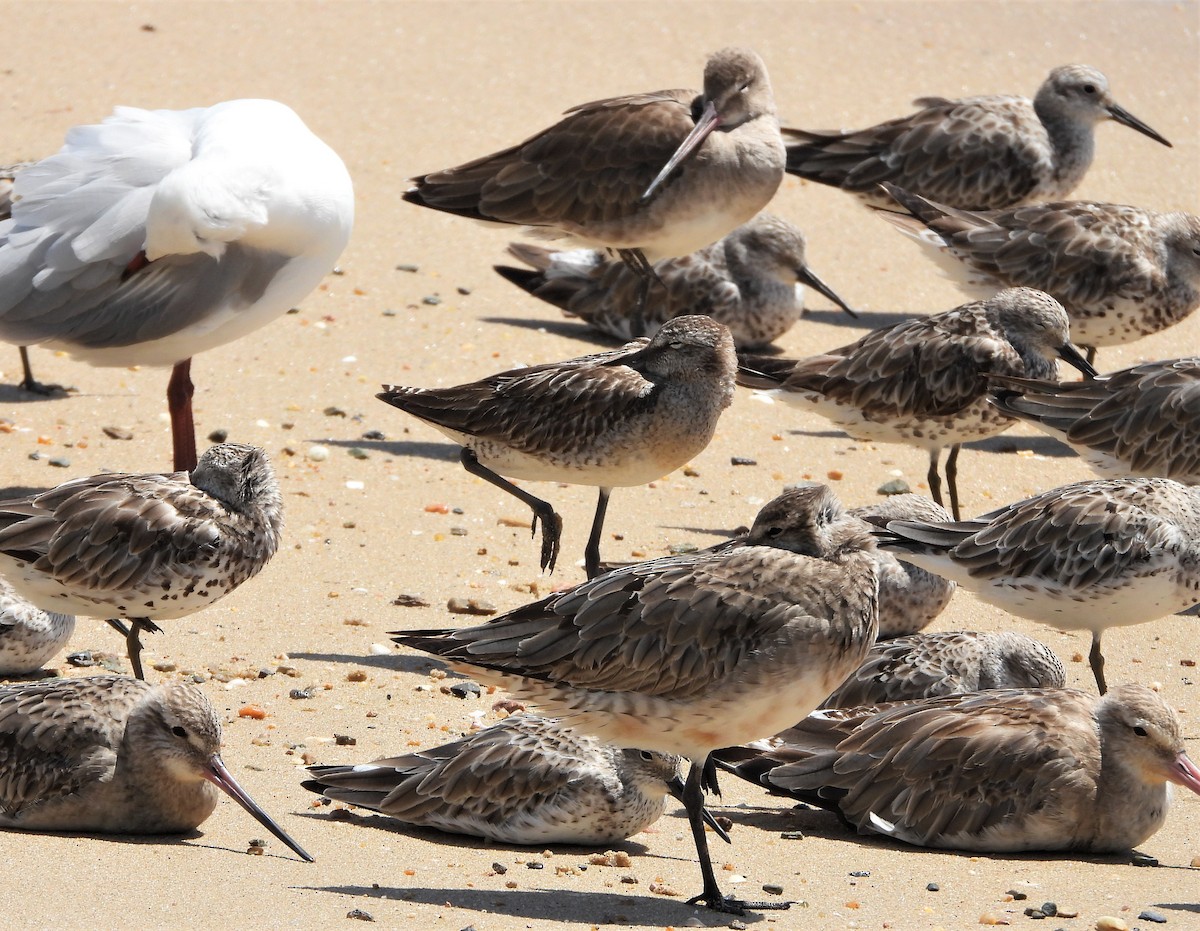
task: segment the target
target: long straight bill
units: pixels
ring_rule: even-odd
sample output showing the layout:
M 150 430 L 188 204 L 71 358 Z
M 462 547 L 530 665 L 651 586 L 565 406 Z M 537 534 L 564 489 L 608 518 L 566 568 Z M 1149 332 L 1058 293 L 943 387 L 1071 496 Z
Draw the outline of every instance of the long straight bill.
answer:
M 286 845 L 305 861 L 314 863 L 314 858 L 309 854 L 278 825 L 241 787 L 228 770 L 219 755 L 214 755 L 209 761 L 209 768 L 203 776 L 231 797 L 278 839 Z
M 710 133 L 720 125 L 720 118 L 713 103 L 709 100 L 693 129 L 678 147 L 667 163 L 651 183 L 641 197 L 641 201 L 647 201 L 671 172 L 699 146 Z

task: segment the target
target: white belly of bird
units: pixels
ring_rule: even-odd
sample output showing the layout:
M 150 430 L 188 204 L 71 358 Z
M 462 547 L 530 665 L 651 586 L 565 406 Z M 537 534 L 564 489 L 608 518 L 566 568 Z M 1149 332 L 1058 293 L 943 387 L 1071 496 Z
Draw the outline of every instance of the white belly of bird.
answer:
M 944 558 L 914 554 L 896 554 L 903 559 L 957 582 L 986 601 L 1017 615 L 1065 630 L 1103 631 L 1111 627 L 1126 626 L 1147 622 L 1178 612 L 1200 601 L 1200 579 L 1180 585 L 1177 568 L 1165 566 L 1139 575 L 1131 575 L 1095 583 L 1084 589 L 1073 588 L 1063 582 L 1038 578 L 1005 578 L 989 579 L 973 578 L 961 567 Z
M 639 693 L 593 691 L 474 669 L 470 671 L 482 680 L 502 685 L 517 696 L 538 704 L 548 714 L 561 718 L 564 723 L 619 747 L 652 750 L 680 755 L 694 761 L 702 760 L 713 750 L 773 735 L 789 727 L 813 710 L 858 664 L 848 661 L 837 668 L 813 665 L 811 669 L 796 668 L 790 676 L 724 690 L 716 683 L 710 691 L 685 701 Z
M 36 569 L 26 562 L 0 555 L 0 571 L 18 594 L 44 610 L 101 618 L 149 618 L 155 620 L 169 620 L 189 615 L 219 600 L 253 572 L 227 576 L 215 566 L 202 567 L 192 564 L 195 574 L 183 575 L 166 571 L 157 573 L 154 578 L 134 588 L 111 589 L 65 584 Z
M 1009 428 L 1015 422 L 981 399 L 956 412 L 941 416 L 921 417 L 902 415 L 892 418 L 866 416 L 859 408 L 840 403 L 817 393 L 771 389 L 760 394 L 818 414 L 859 442 L 896 443 L 932 450 L 994 436 Z

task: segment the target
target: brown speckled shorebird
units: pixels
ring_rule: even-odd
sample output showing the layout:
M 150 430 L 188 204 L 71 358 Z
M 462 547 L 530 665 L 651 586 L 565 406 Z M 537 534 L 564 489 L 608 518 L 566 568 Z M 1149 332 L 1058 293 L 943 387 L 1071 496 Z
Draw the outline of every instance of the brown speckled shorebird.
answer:
M 1041 292 L 1022 288 L 1004 290 L 990 299 L 876 330 L 846 346 L 803 360 L 742 356 L 737 378 L 739 385 L 763 390 L 763 394 L 818 413 L 859 441 L 909 444 L 929 451 L 928 481 L 933 500 L 942 505 L 938 460 L 943 447 L 951 447 L 945 468 L 952 515 L 960 517 L 956 478 L 958 453 L 962 443 L 999 434 L 1016 422 L 988 403 L 985 376 L 993 373 L 1054 378 L 1057 356 L 1088 375 L 1097 374 L 1070 342 L 1068 319 L 1059 302 Z
M 155 686 L 123 676 L 99 676 L 79 679 L 58 679 L 0 687 L 0 827 L 25 830 L 125 834 L 168 834 L 192 831 L 214 812 L 221 789 L 305 861 L 314 859 L 257 805 L 233 777 L 220 757 L 221 722 L 203 692 L 192 683 L 174 682 Z
M 1005 413 L 1035 425 L 1073 448 L 1097 474 L 1106 477 L 1165 477 L 1191 485 L 1200 484 L 1200 357 L 1148 362 L 1098 378 L 1067 383 L 1014 378 L 991 379 L 991 401 Z
M 730 769 L 753 782 L 834 811 L 861 833 L 892 837 L 917 846 L 978 852 L 1071 851 L 1098 853 L 1125 852 L 1148 839 L 1164 824 L 1171 799 L 1169 781 L 1200 794 L 1200 769 L 1186 756 L 1179 718 L 1163 699 L 1143 685 L 1120 685 L 1101 698 L 1071 689 L 1006 690 L 813 713 L 768 748 L 734 748 L 722 754 Z
M 647 280 L 652 280 L 650 266 L 664 258 L 686 255 L 714 242 L 755 215 L 772 199 L 783 177 L 784 153 L 769 79 L 761 58 L 751 50 L 728 48 L 711 55 L 704 72 L 704 91 L 668 90 L 606 99 L 573 107 L 558 123 L 517 145 L 456 167 L 416 177 L 405 198 L 410 202 L 470 218 L 525 226 L 549 238 L 565 237 L 588 247 L 613 249 Z
M 736 356 L 728 328 L 699 315 L 676 318 L 664 325 L 652 339 L 636 341 L 620 350 L 503 372 L 469 384 L 446 388 L 387 387 L 376 397 L 424 421 L 463 446 L 460 460 L 467 470 L 515 496 L 534 510 L 533 532 L 542 524 L 541 568 L 553 571 L 559 550 L 561 520 L 548 503 L 514 486 L 501 476 L 538 481 L 556 481 L 599 486 L 599 499 L 584 558 L 589 579 L 600 571 L 599 543 L 611 488 L 644 485 L 684 465 L 708 446 L 722 411 L 731 404 Z
M 282 527 L 281 498 L 273 470 L 261 448 L 237 444 L 210 446 L 191 473 L 153 474 L 106 473 L 78 479 L 28 497 L 0 501 L 0 572 L 18 593 L 40 608 L 103 617 L 125 635 L 130 661 L 137 678 L 142 679 L 140 631 L 160 631 L 153 621 L 183 617 L 211 604 L 260 571 L 277 551 Z M 111 614 L 130 620 L 128 628 Z
M 667 792 L 679 798 L 684 790 L 677 756 L 641 750 L 615 748 L 550 718 L 520 713 L 446 745 L 364 764 L 308 766 L 312 778 L 301 785 L 327 798 L 378 811 L 406 823 L 507 843 L 538 845 L 555 843 L 588 845 L 617 843 L 643 830 L 659 819 Z M 727 841 L 729 836 L 706 811 L 706 823 Z
M 74 632 L 76 621 L 75 616 L 54 612 L 48 612 L 36 607 L 16 593 L 8 582 L 0 577 L 0 676 L 19 676 L 35 673 L 64 647 Z
M 973 297 L 984 297 L 1003 287 L 1024 286 L 1044 290 L 1062 303 L 1070 319 L 1075 342 L 1093 348 L 1128 343 L 1175 325 L 1200 307 L 1200 216 L 1179 211 L 1163 213 L 1125 205 L 1082 201 L 1049 203 L 978 213 L 948 207 L 887 184 L 884 188 L 908 214 L 882 209 L 881 215 L 904 233 L 924 246 L 946 275 Z
M 1017 96 L 980 96 L 954 100 L 931 96 L 915 100 L 918 112 L 857 131 L 811 131 L 784 128 L 788 172 L 809 180 L 839 187 L 876 206 L 891 206 L 878 184 L 885 181 L 961 209 L 999 209 L 1023 203 L 1064 198 L 1082 181 L 1094 157 L 1094 126 L 1110 119 L 1129 127 L 1168 147 L 1172 144 L 1113 100 L 1104 74 L 1086 65 L 1065 65 L 1053 70 L 1032 100 Z
M 1015 631 L 984 632 L 954 631 L 950 632 L 923 632 L 876 643 L 865 662 L 822 703 L 822 707 L 844 707 L 920 699 L 978 691 L 1011 688 L 1060 688 L 1065 686 L 1065 671 L 1061 662 L 1045 644 Z
M 1012 613 L 1065 630 L 1092 631 L 1090 662 L 1100 693 L 1106 690 L 1100 640 L 1106 628 L 1144 623 L 1180 611 L 1200 601 L 1200 489 L 1162 478 L 1086 480 L 1059 487 L 966 521 L 940 522 L 893 520 L 877 533 L 880 544 L 905 560 L 953 580 L 982 599 Z
M 14 181 L 11 219 L 0 221 L 0 339 L 22 346 L 45 345 L 96 366 L 171 366 L 166 398 L 171 419 L 174 469 L 185 472 L 197 464 L 190 370 L 193 355 L 241 337 L 279 316 L 307 295 L 333 267 L 349 239 L 354 211 L 352 183 L 342 160 L 284 104 L 269 100 L 231 100 L 206 107 L 173 111 L 119 107 L 102 123 L 71 128 L 61 151 L 19 171 Z
M 891 552 L 876 550 L 879 584 L 879 621 L 878 640 L 886 640 L 919 632 L 938 617 L 950 602 L 956 587 L 955 583 L 896 558 Z M 951 515 L 940 505 L 922 495 L 912 494 L 891 495 L 871 504 L 850 509 L 850 514 L 870 523 L 880 520 L 909 519 L 932 521 L 949 520 Z
M 809 268 L 805 255 L 805 240 L 801 231 L 786 221 L 763 212 L 716 243 L 683 257 L 659 261 L 654 271 L 662 287 L 651 289 L 643 301 L 643 278 L 624 263 L 596 250 L 557 251 L 526 243 L 513 243 L 508 250 L 532 269 L 496 266 L 497 272 L 531 294 L 562 309 L 567 317 L 578 317 L 596 331 L 623 340 L 652 335 L 668 320 L 685 314 L 704 314 L 729 327 L 738 349 L 763 348 L 788 330 L 804 314 L 804 284 L 811 286 L 852 317 L 857 315 Z
M 616 745 L 681 755 L 692 761 L 683 795 L 702 872 L 703 892 L 693 900 L 722 911 L 740 911 L 746 904 L 727 899 L 719 889 L 709 854 L 702 815 L 705 788 L 716 791 L 716 774 L 708 758 L 715 749 L 777 732 L 816 705 L 860 664 L 876 635 L 877 582 L 870 534 L 860 520 L 849 516 L 825 485 L 807 485 L 786 492 L 763 507 L 746 537 L 705 551 L 628 565 L 470 629 L 397 632 L 396 642 L 444 657 L 481 680 L 505 687 L 571 726 Z

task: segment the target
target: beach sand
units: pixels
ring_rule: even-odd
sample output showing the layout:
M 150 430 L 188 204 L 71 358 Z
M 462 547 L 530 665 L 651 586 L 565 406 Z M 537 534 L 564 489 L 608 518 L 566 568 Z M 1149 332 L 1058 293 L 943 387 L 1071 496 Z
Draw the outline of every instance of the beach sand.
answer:
M 0 911 L 7 927 L 343 927 L 352 909 L 369 913 L 382 928 L 729 927 L 731 918 L 683 904 L 701 887 L 685 819 L 675 802 L 655 828 L 624 843 L 629 867 L 590 866 L 586 849 L 524 850 L 397 827 L 369 814 L 335 822 L 300 785 L 303 762 L 361 762 L 447 741 L 492 713 L 498 694 L 463 700 L 441 692 L 431 661 L 391 646 L 388 630 L 471 623 L 446 611 L 449 598 L 476 598 L 504 611 L 582 578 L 580 559 L 596 495 L 589 487 L 534 486 L 564 515 L 563 557 L 554 576 L 541 575 L 528 529 L 526 508 L 463 471 L 442 435 L 374 399 L 380 384 L 451 385 L 513 366 L 583 355 L 598 345 L 583 327 L 492 273 L 517 231 L 484 227 L 402 203 L 407 178 L 516 143 L 579 102 L 636 91 L 698 86 L 707 54 L 727 44 L 751 45 L 767 62 L 784 125 L 861 127 L 902 113 L 922 94 L 1033 93 L 1052 66 L 1080 60 L 1104 70 L 1120 103 L 1175 142 L 1170 150 L 1113 123 L 1098 127 L 1095 165 L 1074 196 L 1195 212 L 1200 204 L 1200 7 L 1195 3 L 265 3 L 4 3 L 2 160 L 34 159 L 57 150 L 69 126 L 97 121 L 119 104 L 178 109 L 255 95 L 284 101 L 345 158 L 356 183 L 358 222 L 340 268 L 291 315 L 194 361 L 198 430 L 265 447 L 281 477 L 287 523 L 283 548 L 262 574 L 216 605 L 146 638 L 152 678 L 196 672 L 225 719 L 225 759 L 238 779 L 318 860 L 306 865 L 273 841 L 264 857 L 243 853 L 262 830 L 229 800 L 190 838 L 106 838 L 0 833 Z M 803 812 L 727 777 L 719 810 L 733 820 L 733 846 L 713 846 L 724 888 L 753 899 L 768 882 L 804 905 L 742 919 L 746 927 L 970 929 L 985 915 L 1025 925 L 1024 908 L 1051 900 L 1070 913 L 1034 927 L 1089 929 L 1105 914 L 1148 928 L 1142 910 L 1159 912 L 1172 928 L 1200 928 L 1198 797 L 1179 797 L 1164 829 L 1143 845 L 1162 865 L 1137 869 L 1121 858 L 940 854 L 848 835 L 830 814 Z M 717 543 L 792 480 L 826 479 L 849 506 L 870 502 L 897 473 L 922 491 L 927 457 L 916 449 L 855 444 L 820 420 L 739 393 L 706 453 L 651 487 L 617 490 L 610 506 L 602 554 L 610 560 L 660 556 L 674 543 Z M 32 490 L 103 470 L 152 471 L 170 468 L 164 370 L 95 369 L 34 349 L 36 375 L 78 388 L 68 399 L 44 400 L 19 392 L 16 350 L 0 346 L 0 414 L 16 426 L 2 436 L 5 489 Z M 814 312 L 778 342 L 793 357 L 848 343 L 867 329 L 964 301 L 918 249 L 846 195 L 788 178 L 770 208 L 806 230 L 812 268 L 864 316 L 855 323 L 809 293 Z M 959 464 L 964 511 L 972 514 L 1090 474 L 1071 453 L 1028 428 L 965 449 Z M 1199 756 L 1195 618 L 1178 616 L 1105 635 L 1109 681 L 1155 682 L 1183 719 L 1193 757 Z M 1045 639 L 1067 663 L 1071 684 L 1092 690 L 1086 639 L 1015 619 L 960 592 L 936 626 L 943 629 L 1014 627 Z M 1200 352 L 1200 317 L 1160 335 L 1099 354 L 1102 369 Z M 82 619 L 70 648 L 124 653 L 122 641 L 99 621 Z M 429 607 L 395 606 L 399 594 L 421 595 Z M 262 721 L 237 716 L 246 704 L 266 710 Z M 108 426 L 130 429 L 131 441 L 109 439 Z M 322 462 L 306 456 L 315 444 L 330 451 Z

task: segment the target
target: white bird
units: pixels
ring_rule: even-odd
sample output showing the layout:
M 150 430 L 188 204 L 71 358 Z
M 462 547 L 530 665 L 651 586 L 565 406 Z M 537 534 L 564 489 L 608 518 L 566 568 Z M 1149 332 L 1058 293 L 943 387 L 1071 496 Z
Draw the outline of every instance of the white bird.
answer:
M 118 107 L 103 123 L 72 128 L 61 151 L 19 172 L 14 181 L 11 219 L 0 221 L 0 338 L 21 346 L 41 344 L 97 366 L 174 366 L 167 393 L 172 425 L 175 470 L 189 470 L 196 465 L 190 362 L 193 355 L 248 334 L 303 299 L 333 267 L 349 238 L 354 210 L 351 180 L 342 160 L 285 105 L 271 100 L 233 100 L 202 108 L 178 111 Z

